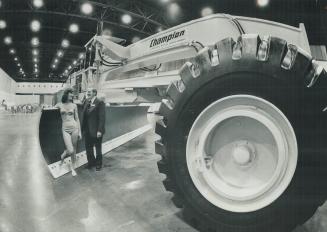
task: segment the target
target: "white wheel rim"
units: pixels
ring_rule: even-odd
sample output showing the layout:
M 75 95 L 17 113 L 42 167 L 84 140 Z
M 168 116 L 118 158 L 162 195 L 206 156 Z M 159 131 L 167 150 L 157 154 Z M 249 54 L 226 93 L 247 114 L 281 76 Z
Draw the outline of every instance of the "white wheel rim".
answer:
M 216 206 L 231 212 L 250 212 L 258 210 L 269 205 L 282 195 L 291 181 L 295 172 L 298 154 L 296 137 L 293 128 L 284 114 L 273 104 L 261 98 L 249 95 L 233 95 L 216 101 L 207 107 L 196 119 L 191 129 L 187 140 L 186 153 L 187 166 L 194 185 L 207 200 Z

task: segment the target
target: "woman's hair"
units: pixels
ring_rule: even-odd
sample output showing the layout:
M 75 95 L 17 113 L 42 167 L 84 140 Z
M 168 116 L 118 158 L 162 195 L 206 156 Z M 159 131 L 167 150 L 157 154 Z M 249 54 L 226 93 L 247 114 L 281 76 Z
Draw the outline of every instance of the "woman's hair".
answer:
M 72 88 L 68 88 L 64 90 L 63 94 L 61 99 L 62 103 L 67 103 L 68 101 L 68 95 L 69 93 L 73 93 L 73 89 Z

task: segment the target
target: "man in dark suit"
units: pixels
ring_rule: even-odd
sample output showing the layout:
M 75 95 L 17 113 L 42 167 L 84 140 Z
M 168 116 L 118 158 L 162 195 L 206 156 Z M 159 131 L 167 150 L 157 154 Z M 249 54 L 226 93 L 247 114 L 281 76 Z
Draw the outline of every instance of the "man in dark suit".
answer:
M 88 163 L 87 168 L 90 169 L 95 165 L 97 171 L 101 170 L 102 166 L 102 138 L 105 131 L 105 106 L 104 102 L 97 98 L 97 90 L 90 87 L 87 91 L 86 96 L 87 98 L 84 103 L 82 119 L 82 129 L 85 139 L 85 145 Z M 94 156 L 94 146 L 96 150 L 96 159 Z

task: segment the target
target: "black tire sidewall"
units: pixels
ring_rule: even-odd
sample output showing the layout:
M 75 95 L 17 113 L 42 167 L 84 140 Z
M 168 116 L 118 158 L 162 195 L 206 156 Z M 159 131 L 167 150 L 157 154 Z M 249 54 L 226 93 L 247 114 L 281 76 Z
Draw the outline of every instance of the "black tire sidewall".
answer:
M 297 174 L 301 172 L 299 165 L 289 186 L 279 198 L 271 204 L 257 211 L 246 213 L 234 213 L 216 207 L 204 198 L 194 185 L 188 171 L 186 160 L 186 146 L 188 134 L 197 116 L 209 105 L 216 100 L 232 95 L 246 94 L 256 96 L 264 99 L 270 102 L 279 108 L 289 120 L 295 132 L 297 139 L 300 140 L 303 133 L 301 124 L 307 119 L 299 117 L 299 113 L 300 105 L 297 104 L 301 91 L 292 89 L 292 86 L 286 85 L 272 76 L 259 74 L 255 72 L 249 72 L 247 73 L 232 73 L 212 79 L 210 82 L 204 84 L 195 91 L 187 96 L 187 100 L 183 99 L 179 101 L 183 103 L 176 106 L 173 113 L 174 117 L 168 120 L 167 143 L 169 148 L 168 152 L 171 156 L 173 160 L 171 163 L 173 175 L 178 189 L 182 194 L 186 205 L 213 223 L 220 227 L 227 229 L 236 226 L 242 226 L 244 232 L 248 226 L 250 232 L 254 225 L 263 229 L 276 224 L 276 218 L 285 219 L 285 216 L 289 216 L 291 211 L 295 212 L 301 208 L 297 196 L 301 183 Z M 293 219 L 289 218 L 290 221 L 286 220 L 285 225 L 293 224 Z M 302 150 L 300 144 L 298 144 L 298 151 Z M 301 152 L 299 152 L 298 156 L 302 156 Z M 283 227 L 281 224 L 276 227 Z

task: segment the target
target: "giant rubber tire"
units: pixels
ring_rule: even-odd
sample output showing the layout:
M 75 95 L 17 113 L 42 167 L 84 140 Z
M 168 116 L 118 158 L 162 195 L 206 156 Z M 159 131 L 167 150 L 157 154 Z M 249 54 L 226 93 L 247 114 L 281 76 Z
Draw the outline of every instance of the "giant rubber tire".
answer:
M 311 56 L 293 46 L 289 46 L 285 40 L 273 37 L 269 38 L 269 46 L 267 60 L 258 60 L 258 49 L 262 42 L 260 37 L 251 35 L 242 35 L 237 42 L 230 38 L 220 41 L 210 48 L 205 48 L 201 50 L 192 62 L 188 62 L 180 69 L 181 81 L 173 83 L 168 87 L 166 97 L 162 102 L 158 113 L 163 116 L 156 126 L 156 132 L 161 138 L 155 144 L 156 153 L 160 154 L 162 158 L 158 163 L 159 172 L 167 175 L 163 182 L 166 190 L 175 193 L 172 199 L 177 207 L 183 208 L 183 214 L 187 222 L 200 231 L 241 232 L 271 231 L 276 232 L 289 231 L 298 225 L 302 224 L 313 215 L 316 209 L 326 200 L 326 185 L 323 180 L 327 167 L 326 150 L 326 142 L 327 116 L 323 116 L 322 110 L 327 102 L 327 86 L 325 72 L 321 73 L 315 85 L 310 88 L 305 87 L 315 71 Z M 289 120 L 295 132 L 298 145 L 298 161 L 296 171 L 292 180 L 288 187 L 279 198 L 269 205 L 254 212 L 242 213 L 229 212 L 212 204 L 202 196 L 193 183 L 189 173 L 186 161 L 186 146 L 188 134 L 193 123 L 199 114 L 211 103 L 221 98 L 236 94 L 246 94 L 255 96 L 265 99 L 279 108 Z M 286 55 L 292 49 L 292 63 L 288 68 L 282 67 Z M 219 57 L 219 65 L 213 65 L 211 58 L 214 50 L 218 51 Z M 233 54 L 237 53 L 242 55 L 233 59 Z

